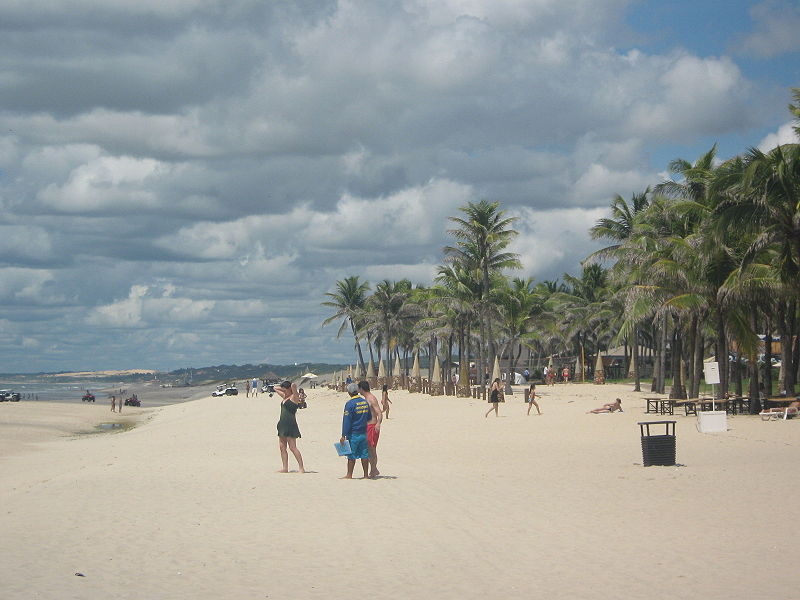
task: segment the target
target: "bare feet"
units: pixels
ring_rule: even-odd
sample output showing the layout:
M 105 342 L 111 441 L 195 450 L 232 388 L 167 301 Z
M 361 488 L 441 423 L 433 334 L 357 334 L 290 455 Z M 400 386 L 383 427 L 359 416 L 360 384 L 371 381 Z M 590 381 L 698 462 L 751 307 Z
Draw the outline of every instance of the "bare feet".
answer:
M 286 473 L 290 472 L 286 469 L 282 469 L 275 472 L 279 473 Z
M 371 479 L 376 479 L 380 474 L 381 473 L 377 470 L 376 470 L 371 473 L 370 473 L 368 477 Z
M 339 478 L 342 479 L 352 479 L 352 475 L 346 475 L 342 477 Z

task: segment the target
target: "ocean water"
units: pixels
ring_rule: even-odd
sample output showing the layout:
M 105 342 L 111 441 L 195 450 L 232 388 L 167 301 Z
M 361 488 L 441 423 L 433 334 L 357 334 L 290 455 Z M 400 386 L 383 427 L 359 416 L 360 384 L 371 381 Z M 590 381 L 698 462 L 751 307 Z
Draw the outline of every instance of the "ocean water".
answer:
M 81 402 L 81 398 L 88 389 L 96 396 L 96 402 L 106 401 L 108 397 L 107 390 L 117 390 L 124 389 L 128 386 L 123 383 L 116 384 L 107 382 L 87 381 L 76 381 L 65 383 L 53 382 L 38 378 L 27 379 L 16 377 L 12 379 L 0 379 L 0 389 L 14 391 L 20 393 L 23 401 L 73 402 Z

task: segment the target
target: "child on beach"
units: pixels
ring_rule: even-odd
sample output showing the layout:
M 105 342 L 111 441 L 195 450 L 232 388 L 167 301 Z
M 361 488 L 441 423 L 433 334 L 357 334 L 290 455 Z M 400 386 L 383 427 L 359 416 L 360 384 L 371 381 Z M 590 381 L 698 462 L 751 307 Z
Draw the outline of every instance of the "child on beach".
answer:
M 529 416 L 531 410 L 531 406 L 535 405 L 539 416 L 541 413 L 540 408 L 538 404 L 535 399 L 538 396 L 535 392 L 536 385 L 532 383 L 530 386 L 528 400 L 527 399 L 528 404 L 527 415 Z
M 385 383 L 382 388 L 382 410 L 385 414 L 386 419 L 390 418 L 389 417 L 389 410 L 390 410 L 389 406 L 392 402 L 389 398 L 388 391 L 388 387 Z

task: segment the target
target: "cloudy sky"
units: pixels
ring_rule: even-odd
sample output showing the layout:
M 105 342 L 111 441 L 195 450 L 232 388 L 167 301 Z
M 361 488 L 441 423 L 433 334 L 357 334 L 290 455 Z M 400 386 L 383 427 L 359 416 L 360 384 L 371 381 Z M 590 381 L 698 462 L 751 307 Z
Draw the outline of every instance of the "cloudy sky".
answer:
M 663 179 L 669 159 L 695 159 L 717 142 L 721 158 L 791 140 L 789 87 L 800 85 L 800 4 L 792 1 L 491 0 L 0 0 L 0 372 L 133 368 L 169 369 L 215 364 L 352 360 L 352 340 L 335 340 L 336 327 L 319 327 L 327 312 L 320 304 L 338 279 L 357 274 L 370 282 L 407 277 L 416 283 L 430 283 L 448 240 L 446 220 L 468 201 L 497 200 L 516 218 L 524 275 L 544 280 L 579 271 L 579 261 L 597 247 L 586 234 L 617 192 L 626 198 Z

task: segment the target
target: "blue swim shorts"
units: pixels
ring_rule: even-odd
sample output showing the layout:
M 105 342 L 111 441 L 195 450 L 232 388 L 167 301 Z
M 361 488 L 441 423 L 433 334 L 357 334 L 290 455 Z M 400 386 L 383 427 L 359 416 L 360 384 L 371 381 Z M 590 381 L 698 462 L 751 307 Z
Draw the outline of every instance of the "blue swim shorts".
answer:
M 352 434 L 349 438 L 351 453 L 346 455 L 348 460 L 368 459 L 369 457 L 367 438 L 366 434 Z

